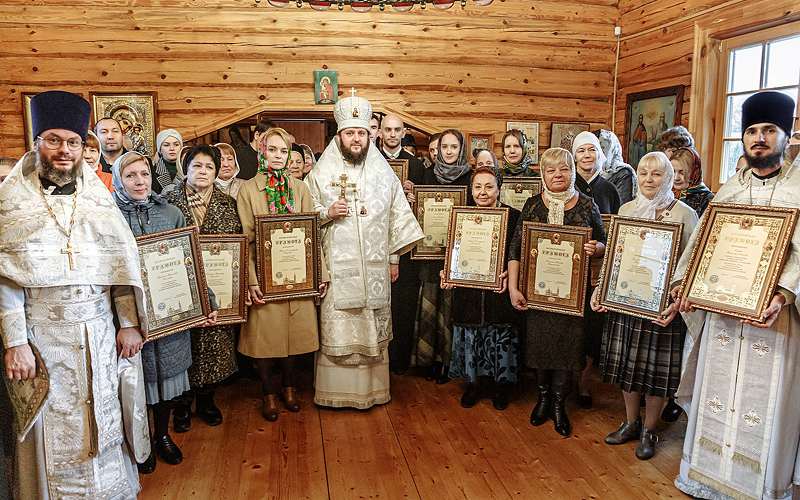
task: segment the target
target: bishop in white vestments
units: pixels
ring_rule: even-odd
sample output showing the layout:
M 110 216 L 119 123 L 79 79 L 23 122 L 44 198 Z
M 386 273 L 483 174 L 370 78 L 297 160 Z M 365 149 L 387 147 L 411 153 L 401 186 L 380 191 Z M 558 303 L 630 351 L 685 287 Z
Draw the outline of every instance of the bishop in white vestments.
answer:
M 407 202 L 401 183 L 377 149 L 369 140 L 369 122 L 372 108 L 366 99 L 354 96 L 337 101 L 334 112 L 339 131 L 306 179 L 322 224 L 323 255 L 331 275 L 330 285 L 321 305 L 321 339 L 316 361 L 315 390 L 315 403 L 325 406 L 365 408 L 390 401 L 388 353 L 387 348 L 392 338 L 390 298 L 391 281 L 397 277 L 399 257 L 424 237 L 423 233 Z
M 800 441 L 800 318 L 795 300 L 800 294 L 800 230 L 799 226 L 794 233 L 785 264 L 778 280 L 778 289 L 764 315 L 762 324 L 743 322 L 734 317 L 697 310 L 683 313 L 688 329 L 685 350 L 684 371 L 677 396 L 689 415 L 679 476 L 674 484 L 685 493 L 700 498 L 724 499 L 731 498 L 777 499 L 792 498 L 798 482 L 798 445 Z M 722 186 L 712 203 L 729 203 L 800 208 L 800 162 L 783 163 L 783 153 L 792 126 L 794 106 L 793 100 L 780 92 L 762 92 L 748 98 L 743 104 L 742 117 L 743 144 L 748 165 Z M 676 280 L 684 277 L 698 232 L 696 231 L 683 254 L 675 274 Z
M 83 142 L 88 131 L 89 105 L 81 96 L 53 90 L 33 97 L 31 105 L 35 150 L 23 156 L 0 187 L 0 333 L 3 355 L 3 377 L 11 396 L 17 437 L 13 494 L 20 499 L 75 498 L 112 499 L 136 498 L 139 488 L 134 458 L 144 460 L 149 453 L 148 429 L 139 354 L 143 341 L 139 326 L 147 328 L 138 315 L 142 286 L 135 240 L 106 187 L 82 158 Z M 120 326 L 119 334 L 114 324 L 115 315 Z

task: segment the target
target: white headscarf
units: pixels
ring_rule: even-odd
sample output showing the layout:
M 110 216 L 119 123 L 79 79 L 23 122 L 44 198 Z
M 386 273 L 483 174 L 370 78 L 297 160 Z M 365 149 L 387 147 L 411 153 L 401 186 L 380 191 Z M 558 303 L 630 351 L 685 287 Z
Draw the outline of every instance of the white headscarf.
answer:
M 564 218 L 565 206 L 577 193 L 575 186 L 576 172 L 574 160 L 571 163 L 570 183 L 567 189 L 562 192 L 552 192 L 544 181 L 544 168 L 542 168 L 543 188 L 543 196 L 548 204 L 548 224 L 564 225 Z M 562 148 L 550 148 L 543 154 L 543 158 L 551 151 L 560 150 L 570 156 L 570 152 Z
M 213 183 L 218 186 L 221 190 L 227 194 L 230 194 L 231 188 L 230 190 L 231 185 L 237 178 L 240 171 L 240 167 L 238 163 L 238 159 L 234 148 L 226 143 L 218 143 L 213 146 L 217 147 L 222 155 L 225 147 L 229 148 L 233 155 L 235 164 L 235 170 L 231 178 L 227 180 L 222 180 L 218 174 Z
M 666 208 L 672 204 L 675 198 L 672 190 L 674 178 L 674 170 L 670 161 L 664 152 L 656 151 L 645 154 L 640 160 L 640 166 L 644 161 L 658 163 L 664 170 L 664 176 L 663 181 L 658 191 L 652 199 L 647 198 L 640 189 L 633 201 L 633 208 L 631 216 L 636 217 L 655 220 L 657 210 L 661 210 Z
M 601 173 L 606 162 L 606 158 L 598 139 L 593 133 L 586 131 L 582 131 L 577 135 L 573 141 L 572 150 L 573 157 L 575 158 L 577 164 L 576 152 L 581 146 L 589 144 L 595 147 L 596 156 L 594 173 L 589 181 L 590 182 L 598 175 Z

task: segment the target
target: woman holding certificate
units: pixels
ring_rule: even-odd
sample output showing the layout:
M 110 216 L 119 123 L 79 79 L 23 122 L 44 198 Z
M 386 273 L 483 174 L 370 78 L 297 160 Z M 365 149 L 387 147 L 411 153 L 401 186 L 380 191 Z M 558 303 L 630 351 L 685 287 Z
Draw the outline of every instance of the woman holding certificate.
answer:
M 252 304 L 247 322 L 242 328 L 238 347 L 240 352 L 255 359 L 262 386 L 262 415 L 267 421 L 275 422 L 279 415 L 279 393 L 287 410 L 295 413 L 301 409 L 295 392 L 294 359 L 296 355 L 317 351 L 319 347 L 317 312 L 313 298 L 267 302 L 260 288 L 256 268 L 255 217 L 261 215 L 288 214 L 314 211 L 313 200 L 306 184 L 290 175 L 288 167 L 292 142 L 288 132 L 281 128 L 270 128 L 261 137 L 258 144 L 258 172 L 255 177 L 245 182 L 241 188 L 237 200 L 238 208 L 245 234 L 250 244 L 249 263 L 249 290 Z M 272 376 L 273 367 L 277 364 L 280 369 L 282 381 L 276 382 Z
M 616 445 L 639 439 L 635 454 L 640 460 L 647 460 L 655 454 L 656 437 L 654 431 L 666 401 L 677 389 L 680 378 L 682 353 L 686 327 L 682 319 L 674 310 L 657 321 L 610 311 L 604 330 L 600 362 L 604 382 L 621 386 L 626 409 L 626 418 L 619 428 L 604 439 L 607 444 Z M 679 223 L 683 225 L 679 254 L 683 251 L 698 222 L 698 216 L 692 208 L 674 198 L 673 189 L 674 171 L 669 159 L 663 152 L 651 152 L 642 157 L 637 168 L 638 192 L 637 197 L 620 208 L 620 216 Z M 598 312 L 606 312 L 605 308 L 599 305 L 599 289 L 595 290 L 591 303 L 592 309 Z M 644 423 L 640 417 L 640 400 L 643 393 L 646 401 Z M 620 268 L 618 273 L 625 273 L 626 269 Z
M 423 278 L 416 346 L 413 358 L 417 366 L 430 367 L 430 377 L 440 383 L 445 383 L 449 380 L 448 369 L 452 339 L 452 333 L 450 329 L 452 297 L 452 292 L 439 288 L 439 275 L 443 268 L 444 262 L 438 261 L 426 261 L 421 272 Z M 456 129 L 449 129 L 442 132 L 438 144 L 437 156 L 432 168 L 426 169 L 422 184 L 431 185 L 470 186 L 471 168 L 467 159 L 467 150 L 463 134 Z M 468 193 L 468 205 L 471 199 Z
M 474 406 L 482 396 L 491 395 L 494 407 L 502 411 L 508 406 L 510 389 L 517 381 L 519 344 L 519 314 L 512 307 L 505 293 L 505 286 L 500 291 L 490 291 L 473 288 L 456 287 L 442 283 L 442 289 L 453 289 L 453 328 L 452 353 L 449 371 L 450 378 L 463 378 L 467 384 L 460 404 L 466 408 Z M 502 183 L 502 177 L 497 166 L 497 160 L 490 151 L 483 150 L 475 157 L 491 156 L 492 166 L 478 166 L 472 175 L 471 193 L 477 207 L 504 207 L 509 209 L 508 226 L 506 230 L 506 248 L 509 244 L 521 212 L 498 202 Z
M 565 410 L 565 403 L 571 383 L 572 373 L 585 369 L 585 317 L 541 310 L 528 310 L 528 298 L 520 291 L 526 285 L 519 282 L 520 264 L 522 259 L 523 221 L 529 221 L 553 225 L 586 227 L 591 229 L 590 239 L 583 245 L 583 253 L 590 258 L 599 258 L 604 254 L 606 236 L 599 210 L 591 198 L 579 192 L 575 187 L 576 175 L 575 163 L 570 152 L 561 148 L 550 148 L 542 155 L 540 165 L 543 181 L 543 192 L 529 199 L 525 205 L 516 227 L 509 251 L 509 290 L 511 302 L 516 309 L 527 312 L 526 362 L 529 367 L 537 370 L 538 400 L 531 414 L 530 420 L 532 425 L 543 425 L 552 415 L 555 431 L 564 436 L 570 436 L 571 426 Z M 541 273 L 541 279 L 558 282 L 562 276 L 550 271 Z M 584 286 L 580 290 L 589 290 Z
M 166 195 L 167 200 L 180 209 L 189 225 L 198 225 L 201 234 L 237 234 L 243 232 L 234 200 L 223 192 L 214 183 L 221 166 L 219 149 L 206 145 L 199 145 L 191 148 L 181 163 L 185 170 L 183 180 L 175 184 L 175 188 Z M 192 329 L 192 352 L 193 364 L 189 371 L 189 378 L 196 397 L 196 414 L 211 427 L 222 423 L 222 414 L 214 402 L 215 386 L 237 371 L 234 327 L 230 325 L 217 325 L 212 327 Z M 185 432 L 190 426 L 190 410 L 188 405 L 174 415 L 176 427 Z
M 169 464 L 179 464 L 182 460 L 182 453 L 168 434 L 169 417 L 180 396 L 191 389 L 187 371 L 192 364 L 191 340 L 188 330 L 155 340 L 146 342 L 142 350 L 142 362 L 144 370 L 146 399 L 153 412 L 153 447 L 156 454 Z M 128 152 L 118 158 L 112 166 L 113 197 L 134 234 L 138 236 L 186 227 L 186 220 L 180 211 L 151 189 L 152 175 L 149 160 L 137 152 Z M 156 465 L 155 455 L 151 454 L 147 461 L 139 466 L 140 473 L 152 473 Z

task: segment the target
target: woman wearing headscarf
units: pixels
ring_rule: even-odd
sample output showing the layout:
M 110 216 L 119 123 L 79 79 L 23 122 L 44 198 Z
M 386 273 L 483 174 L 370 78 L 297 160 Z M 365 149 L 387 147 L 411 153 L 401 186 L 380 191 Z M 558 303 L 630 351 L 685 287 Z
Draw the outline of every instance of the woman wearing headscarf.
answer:
M 182 135 L 174 129 L 167 129 L 159 132 L 156 138 L 156 148 L 157 154 L 154 165 L 153 180 L 152 178 L 153 192 L 158 194 L 162 193 L 166 187 L 174 184 L 176 179 L 180 180 L 183 176 L 183 172 L 177 166 L 180 151 L 183 145 Z
M 607 444 L 616 445 L 639 439 L 635 454 L 640 460 L 647 460 L 655 454 L 656 437 L 654 431 L 666 399 L 674 394 L 680 380 L 682 354 L 686 327 L 681 317 L 673 311 L 667 317 L 653 321 L 621 313 L 610 312 L 604 328 L 600 366 L 604 382 L 618 384 L 622 390 L 626 411 L 626 418 L 619 428 L 604 439 Z M 683 227 L 679 255 L 685 247 L 698 221 L 697 215 L 691 207 L 675 199 L 672 189 L 674 172 L 667 156 L 661 152 L 651 152 L 642 157 L 637 169 L 639 190 L 636 199 L 622 206 L 618 214 L 622 216 L 680 223 Z M 608 312 L 598 302 L 598 291 L 592 295 L 591 306 L 596 312 Z M 645 395 L 645 418 L 643 424 L 640 417 L 640 398 Z
M 511 387 L 518 381 L 519 327 L 521 315 L 511 306 L 506 293 L 507 272 L 504 265 L 503 277 L 504 285 L 502 290 L 495 292 L 442 284 L 441 288 L 453 290 L 453 312 L 452 353 L 449 371 L 450 378 L 463 378 L 466 382 L 466 387 L 461 399 L 461 405 L 466 408 L 474 406 L 481 397 L 491 397 L 494 407 L 502 411 L 508 406 Z M 500 203 L 499 198 L 502 180 L 495 156 L 489 150 L 480 150 L 475 156 L 479 164 L 490 155 L 494 163 L 488 166 L 481 164 L 472 172 L 471 193 L 477 207 L 504 207 L 509 209 L 506 232 L 506 248 L 509 244 L 521 212 Z M 444 270 L 440 276 L 444 279 Z
M 518 281 L 521 257 L 523 222 L 528 221 L 558 225 L 586 227 L 591 228 L 591 240 L 585 244 L 583 250 L 588 258 L 601 258 L 604 252 L 606 236 L 599 210 L 591 198 L 579 192 L 575 187 L 576 174 L 574 161 L 570 152 L 561 148 L 550 148 L 542 155 L 540 165 L 543 182 L 543 192 L 530 198 L 524 206 L 516 227 L 509 251 L 509 293 L 512 304 L 517 310 L 526 311 L 527 322 L 526 361 L 528 367 L 537 370 L 538 398 L 530 417 L 531 424 L 537 426 L 543 424 L 552 416 L 555 430 L 563 436 L 570 436 L 571 426 L 565 410 L 565 402 L 571 383 L 572 373 L 585 368 L 585 318 L 557 313 L 527 309 L 527 299 L 520 290 Z
M 615 186 L 619 196 L 621 204 L 626 203 L 634 199 L 637 193 L 637 184 L 635 171 L 632 167 L 623 161 L 622 152 L 622 147 L 616 135 L 610 130 L 601 129 L 593 133 L 598 137 L 605 160 L 605 164 L 602 167 L 601 176 Z
M 230 145 L 225 143 L 219 143 L 214 145 L 218 150 L 220 154 L 220 167 L 219 172 L 214 182 L 215 186 L 223 192 L 235 200 L 244 181 L 237 177 L 240 171 L 240 169 L 234 148 Z
M 452 298 L 452 290 L 441 290 L 439 274 L 443 269 L 443 261 L 425 261 L 421 266 L 422 292 L 418 315 L 415 349 L 412 355 L 412 363 L 417 366 L 430 368 L 428 379 L 434 379 L 439 383 L 449 382 L 448 371 L 452 340 L 450 321 Z M 467 160 L 467 153 L 463 133 L 454 129 L 449 129 L 442 132 L 438 143 L 436 159 L 432 168 L 425 169 L 422 185 L 470 186 L 471 168 Z M 472 198 L 468 188 L 467 193 L 467 204 L 472 204 Z
M 312 170 L 316 162 L 313 151 L 309 145 L 303 144 L 299 144 L 303 151 L 304 161 L 303 178 Z
M 239 193 L 237 203 L 244 231 L 250 244 L 249 263 L 249 287 L 252 303 L 247 323 L 242 328 L 238 348 L 242 354 L 254 358 L 262 385 L 262 416 L 268 421 L 277 421 L 279 414 L 278 397 L 282 399 L 287 411 L 296 412 L 300 410 L 300 403 L 297 398 L 294 371 L 294 360 L 297 355 L 317 351 L 319 347 L 317 312 L 313 298 L 268 302 L 264 302 L 256 270 L 255 216 L 263 215 L 288 214 L 314 211 L 313 200 L 307 185 L 289 174 L 288 165 L 292 143 L 288 132 L 281 128 L 270 128 L 260 137 L 258 145 L 258 172 L 255 177 L 245 182 Z M 271 372 L 277 363 L 280 370 L 282 381 L 275 382 Z M 327 281 L 326 272 L 323 268 L 323 281 Z M 320 292 L 324 295 L 326 285 L 322 285 Z
M 185 167 L 184 176 L 165 197 L 182 212 L 188 225 L 198 226 L 201 234 L 237 234 L 242 232 L 242 225 L 239 219 L 235 201 L 213 184 L 220 169 L 219 150 L 207 145 L 193 146 L 187 153 L 182 163 Z M 189 377 L 196 400 L 196 415 L 210 426 L 219 425 L 224 417 L 214 401 L 215 386 L 236 372 L 235 328 L 230 325 L 219 325 L 214 327 L 192 329 L 191 334 L 193 364 L 189 371 Z M 175 427 L 184 431 L 190 428 L 190 414 L 188 406 L 175 412 Z
M 715 195 L 704 183 L 702 177 L 702 166 L 700 157 L 696 150 L 690 147 L 675 149 L 670 160 L 675 172 L 673 191 L 682 202 L 694 209 L 697 213 L 698 217 L 702 217 L 705 210 Z
M 146 400 L 153 413 L 153 447 L 157 455 L 170 465 L 182 462 L 182 453 L 172 440 L 168 432 L 170 412 L 177 404 L 178 398 L 191 388 L 187 371 L 192 363 L 191 341 L 189 331 L 182 331 L 163 338 L 146 342 L 141 352 L 145 381 Z M 136 152 L 128 152 L 119 157 L 112 166 L 113 197 L 135 236 L 182 228 L 186 226 L 185 218 L 179 209 L 167 203 L 165 199 L 151 190 L 152 177 L 149 159 Z M 139 465 L 139 471 L 144 474 L 153 472 L 156 465 L 155 454 L 151 454 L 145 463 Z
M 534 168 L 533 161 L 528 152 L 528 139 L 523 131 L 517 129 L 513 129 L 506 132 L 502 138 L 503 152 L 503 176 L 515 176 L 538 177 L 539 173 Z
M 576 186 L 580 192 L 592 198 L 598 207 L 601 214 L 616 214 L 621 204 L 619 195 L 615 186 L 601 175 L 606 159 L 598 139 L 592 132 L 582 131 L 572 141 L 572 151 L 576 165 Z M 591 372 L 593 361 L 599 359 L 604 316 L 589 310 L 586 317 L 586 353 L 588 357 L 586 368 L 582 371 L 578 386 L 578 402 L 580 407 L 584 409 L 592 408 L 592 397 L 589 389 Z M 592 286 L 596 285 L 602 261 L 595 260 L 591 269 L 591 277 L 590 282 Z

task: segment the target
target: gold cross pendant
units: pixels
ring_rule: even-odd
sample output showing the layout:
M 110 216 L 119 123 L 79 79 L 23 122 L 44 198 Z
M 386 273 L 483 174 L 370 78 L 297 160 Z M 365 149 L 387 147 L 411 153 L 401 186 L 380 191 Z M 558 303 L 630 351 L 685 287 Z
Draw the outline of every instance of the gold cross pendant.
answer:
M 68 258 L 68 262 L 70 270 L 74 270 L 75 268 L 74 260 L 73 255 L 74 251 L 70 241 L 68 241 L 65 248 L 61 250 L 61 254 L 66 254 Z

